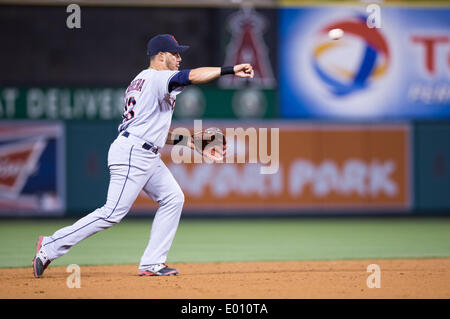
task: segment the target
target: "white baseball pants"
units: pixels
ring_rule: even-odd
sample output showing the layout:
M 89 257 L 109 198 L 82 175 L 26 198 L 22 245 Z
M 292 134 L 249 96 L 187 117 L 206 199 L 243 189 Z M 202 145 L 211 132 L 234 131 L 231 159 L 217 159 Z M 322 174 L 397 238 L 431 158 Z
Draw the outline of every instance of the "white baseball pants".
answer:
M 108 166 L 110 170 L 110 181 L 106 204 L 69 226 L 56 231 L 52 236 L 45 237 L 43 241 L 43 249 L 52 261 L 68 252 L 70 248 L 84 239 L 119 222 L 127 214 L 140 192 L 142 190 L 156 202 L 160 204 L 153 221 L 148 245 L 141 258 L 139 268 L 144 269 L 150 264 L 165 263 L 177 229 L 184 201 L 184 196 L 180 187 L 169 170 L 160 158 L 160 154 L 156 154 L 149 150 L 142 148 L 144 141 L 132 135 L 126 137 L 119 135 L 115 141 L 111 144 L 108 155 Z

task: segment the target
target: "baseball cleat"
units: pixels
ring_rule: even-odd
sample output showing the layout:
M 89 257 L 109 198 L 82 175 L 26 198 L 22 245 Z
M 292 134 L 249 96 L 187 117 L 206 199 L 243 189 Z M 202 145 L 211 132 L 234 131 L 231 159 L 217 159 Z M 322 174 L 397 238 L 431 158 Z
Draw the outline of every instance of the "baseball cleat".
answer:
M 37 247 L 36 254 L 32 261 L 32 265 L 34 277 L 38 278 L 42 276 L 45 270 L 51 262 L 48 258 L 44 251 L 41 249 L 44 236 L 40 236 L 38 239 L 37 243 Z
M 153 265 L 148 268 L 143 270 L 139 270 L 138 276 L 165 276 L 176 275 L 178 274 L 178 270 L 174 268 L 169 268 L 166 264 L 162 263 L 163 264 L 157 264 Z

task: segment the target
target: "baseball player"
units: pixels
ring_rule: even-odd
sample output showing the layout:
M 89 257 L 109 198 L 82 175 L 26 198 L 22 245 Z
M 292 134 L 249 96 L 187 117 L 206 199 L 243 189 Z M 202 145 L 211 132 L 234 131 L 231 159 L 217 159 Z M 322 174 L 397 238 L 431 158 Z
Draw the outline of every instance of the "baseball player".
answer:
M 149 242 L 141 258 L 138 272 L 139 276 L 165 276 L 178 274 L 178 270 L 167 266 L 165 262 L 177 229 L 184 202 L 184 195 L 179 185 L 160 157 L 160 149 L 166 144 L 178 144 L 192 146 L 193 143 L 186 143 L 191 137 L 170 134 L 171 120 L 177 95 L 188 85 L 206 83 L 228 74 L 244 78 L 253 78 L 254 73 L 251 64 L 243 64 L 227 67 L 204 67 L 193 69 L 179 70 L 181 59 L 180 53 L 187 50 L 189 46 L 180 45 L 172 35 L 162 34 L 154 37 L 147 43 L 147 53 L 150 57 L 150 66 L 136 76 L 125 91 L 123 121 L 119 126 L 119 134 L 110 146 L 108 154 L 108 165 L 110 172 L 110 181 L 105 205 L 82 218 L 70 226 L 57 230 L 52 236 L 39 236 L 36 253 L 32 263 L 34 277 L 41 277 L 51 261 L 67 253 L 71 247 L 93 234 L 119 223 L 128 212 L 141 190 L 159 204 L 151 229 Z

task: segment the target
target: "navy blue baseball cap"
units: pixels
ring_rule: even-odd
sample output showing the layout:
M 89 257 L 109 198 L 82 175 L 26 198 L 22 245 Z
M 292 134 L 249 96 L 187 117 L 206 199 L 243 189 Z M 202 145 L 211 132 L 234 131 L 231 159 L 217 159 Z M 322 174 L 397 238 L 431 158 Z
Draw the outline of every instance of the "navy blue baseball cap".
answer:
M 160 52 L 176 52 L 180 53 L 188 49 L 190 46 L 180 45 L 179 46 L 178 42 L 173 35 L 167 34 L 160 34 L 150 39 L 147 45 L 147 55 L 151 56 L 155 55 Z

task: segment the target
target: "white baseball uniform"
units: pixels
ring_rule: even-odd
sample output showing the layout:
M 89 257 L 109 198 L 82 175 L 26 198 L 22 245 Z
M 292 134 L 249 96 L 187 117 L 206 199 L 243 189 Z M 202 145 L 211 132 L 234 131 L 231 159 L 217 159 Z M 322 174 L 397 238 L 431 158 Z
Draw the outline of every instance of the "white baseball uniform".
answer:
M 44 237 L 42 246 L 49 259 L 53 260 L 67 253 L 71 247 L 86 238 L 119 222 L 128 212 L 139 194 L 142 190 L 155 201 L 159 204 L 152 226 L 149 243 L 142 256 L 139 269 L 145 269 L 147 265 L 164 263 L 174 238 L 178 225 L 184 201 L 183 192 L 171 173 L 161 159 L 159 153 L 155 152 L 156 148 L 162 148 L 165 144 L 169 131 L 177 93 L 178 95 L 184 87 L 179 87 L 169 92 L 168 86 L 169 80 L 179 71 L 158 71 L 154 69 L 146 69 L 137 75 L 125 92 L 125 109 L 123 122 L 119 127 L 119 135 L 110 146 L 108 157 L 108 165 L 110 172 L 110 181 L 106 204 L 69 226 L 56 231 L 52 236 Z

